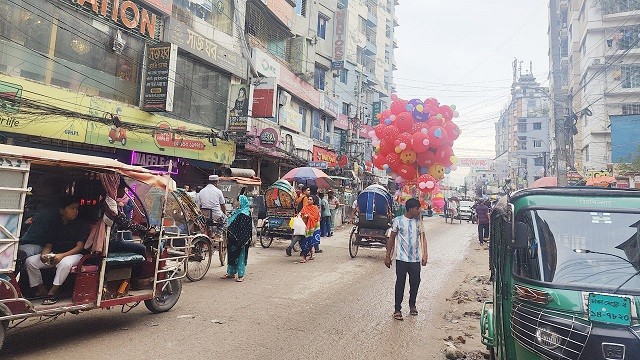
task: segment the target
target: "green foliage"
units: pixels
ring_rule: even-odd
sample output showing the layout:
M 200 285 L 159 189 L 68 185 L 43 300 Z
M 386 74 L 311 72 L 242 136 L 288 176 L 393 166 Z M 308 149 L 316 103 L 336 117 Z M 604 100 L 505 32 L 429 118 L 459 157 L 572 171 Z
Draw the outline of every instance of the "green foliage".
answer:
M 621 173 L 640 173 L 640 147 L 639 145 L 635 152 L 628 160 L 628 162 L 618 164 L 618 171 Z
M 598 8 L 604 15 L 623 12 L 636 11 L 640 10 L 640 0 L 595 0 L 594 7 Z

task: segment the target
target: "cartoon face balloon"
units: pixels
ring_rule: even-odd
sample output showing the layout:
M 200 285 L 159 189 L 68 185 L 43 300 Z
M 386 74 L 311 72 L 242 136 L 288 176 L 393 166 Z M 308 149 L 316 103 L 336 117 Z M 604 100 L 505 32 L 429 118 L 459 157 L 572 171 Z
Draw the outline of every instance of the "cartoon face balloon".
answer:
M 413 164 L 416 160 L 416 152 L 412 150 L 405 150 L 400 153 L 400 160 L 405 164 Z
M 444 178 L 445 172 L 445 167 L 441 164 L 437 163 L 430 166 L 429 170 L 429 174 L 432 176 L 437 180 L 441 180 Z

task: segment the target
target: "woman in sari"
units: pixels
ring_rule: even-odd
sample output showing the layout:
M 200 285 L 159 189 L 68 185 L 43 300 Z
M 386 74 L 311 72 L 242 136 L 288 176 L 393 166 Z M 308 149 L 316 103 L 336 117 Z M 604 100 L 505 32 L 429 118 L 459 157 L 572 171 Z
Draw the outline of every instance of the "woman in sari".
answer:
M 228 246 L 227 250 L 228 260 L 227 272 L 221 278 L 226 279 L 235 277 L 237 282 L 242 282 L 244 279 L 249 249 L 252 233 L 252 221 L 250 211 L 250 200 L 244 195 L 244 191 L 241 191 L 241 195 L 238 198 L 239 205 L 228 219 L 227 238 Z
M 308 256 L 310 261 L 314 259 L 314 245 L 320 241 L 320 227 L 319 223 L 320 219 L 320 214 L 318 206 L 315 205 L 313 197 L 309 196 L 307 203 L 300 212 L 300 214 L 306 225 L 306 237 L 301 243 L 301 258 L 300 263 L 305 263 Z

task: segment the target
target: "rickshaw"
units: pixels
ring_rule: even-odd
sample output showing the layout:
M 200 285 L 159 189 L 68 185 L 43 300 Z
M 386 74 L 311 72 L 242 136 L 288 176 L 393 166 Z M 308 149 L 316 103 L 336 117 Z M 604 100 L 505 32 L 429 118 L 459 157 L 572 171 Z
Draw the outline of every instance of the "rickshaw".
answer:
M 597 188 L 568 188 L 527 189 L 502 197 L 491 212 L 489 263 L 493 285 L 493 299 L 484 303 L 481 315 L 481 341 L 488 349 L 492 359 L 526 360 L 541 359 L 618 359 L 623 360 L 640 359 L 640 322 L 638 310 L 640 306 L 640 192 L 636 190 Z
M 290 238 L 294 232 L 289 226 L 290 219 L 296 215 L 296 209 L 295 194 L 291 185 L 288 181 L 282 179 L 277 181 L 269 187 L 265 193 L 265 203 L 267 211 L 267 216 L 264 220 L 263 225 L 259 232 L 260 245 L 264 248 L 270 247 L 275 237 Z
M 349 253 L 352 259 L 356 257 L 360 247 L 373 248 L 382 248 L 386 247 L 388 232 L 392 218 L 391 208 L 392 206 L 392 196 L 387 189 L 380 185 L 371 185 L 366 188 L 358 195 L 357 200 L 358 215 L 357 220 L 351 231 L 349 241 Z
M 65 313 L 77 314 L 82 311 L 119 307 L 125 312 L 143 302 L 152 313 L 164 312 L 171 309 L 179 299 L 182 288 L 181 280 L 189 252 L 188 246 L 177 247 L 180 255 L 171 255 L 169 251 L 177 240 L 187 244 L 191 242 L 183 209 L 172 192 L 175 185 L 168 175 L 160 176 L 144 168 L 124 164 L 112 159 L 6 145 L 0 145 L 0 254 L 0 347 L 4 340 L 6 331 L 22 324 L 30 318 L 39 317 L 42 321 L 53 320 Z M 46 195 L 37 196 L 46 186 L 50 190 L 59 189 L 62 193 L 51 192 L 51 196 L 72 195 L 81 199 L 78 219 L 91 224 L 91 232 L 85 245 L 85 253 L 76 265 L 71 268 L 69 276 L 60 287 L 55 300 L 43 304 L 43 298 L 34 297 L 28 283 L 27 274 L 23 269 L 25 253 L 19 250 L 19 237 L 29 215 Z M 143 243 L 145 256 L 137 253 L 117 253 L 109 250 L 110 228 L 106 208 L 116 208 L 117 189 L 124 185 L 133 205 L 131 220 L 137 224 L 134 229 L 116 233 L 126 241 L 133 240 Z M 49 285 L 56 269 L 41 269 L 45 285 Z M 53 186 L 53 178 L 58 186 Z

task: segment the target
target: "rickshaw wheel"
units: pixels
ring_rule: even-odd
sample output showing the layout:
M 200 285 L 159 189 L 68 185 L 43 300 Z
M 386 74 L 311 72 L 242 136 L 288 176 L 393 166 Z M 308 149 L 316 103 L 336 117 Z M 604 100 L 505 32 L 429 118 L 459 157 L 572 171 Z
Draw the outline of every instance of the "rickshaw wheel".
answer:
M 226 262 L 227 248 L 227 243 L 225 238 L 223 238 L 223 240 L 218 243 L 218 247 L 219 251 L 218 250 L 219 256 L 220 266 L 225 266 Z M 224 234 L 223 237 L 227 237 Z
M 178 279 L 174 279 L 169 281 L 167 286 L 161 294 L 157 294 L 153 299 L 145 300 L 145 305 L 150 312 L 154 313 L 159 313 L 169 311 L 177 302 L 181 294 L 182 286 L 182 282 Z
M 259 237 L 260 243 L 263 248 L 269 248 L 271 245 L 273 241 L 273 236 L 271 236 L 268 232 L 268 227 L 264 226 L 263 227 Z
M 360 246 L 356 244 L 357 236 L 357 228 L 358 227 L 354 226 L 351 232 L 349 240 L 349 253 L 351 257 L 352 258 L 356 258 L 357 254 L 359 247 Z
M 186 277 L 191 281 L 197 281 L 202 279 L 206 274 L 210 266 L 213 252 L 213 247 L 211 241 L 208 239 L 200 237 L 194 240 L 191 246 L 191 253 L 188 260 L 187 266 Z
M 8 326 L 8 321 L 2 321 L 4 322 L 0 322 L 0 350 L 3 347 L 5 338 L 6 330 Z

